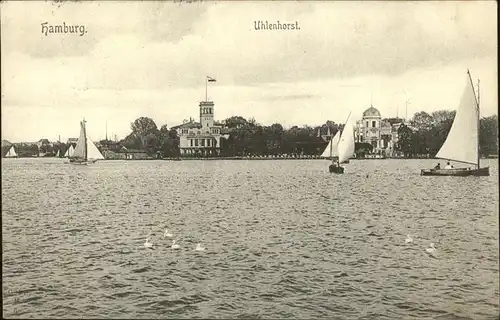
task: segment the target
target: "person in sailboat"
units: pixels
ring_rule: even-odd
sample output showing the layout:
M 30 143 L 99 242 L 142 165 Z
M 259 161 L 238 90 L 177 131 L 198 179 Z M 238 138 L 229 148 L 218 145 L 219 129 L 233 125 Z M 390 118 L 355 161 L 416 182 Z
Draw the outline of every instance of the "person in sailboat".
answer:
M 434 168 L 434 170 L 438 170 L 441 169 L 440 163 L 438 163 Z
M 329 167 L 330 171 L 331 172 L 337 169 L 337 165 L 335 161 L 332 161 L 332 163 Z
M 451 166 L 449 161 L 448 160 L 446 167 L 445 165 L 444 169 L 451 169 L 454 167 Z

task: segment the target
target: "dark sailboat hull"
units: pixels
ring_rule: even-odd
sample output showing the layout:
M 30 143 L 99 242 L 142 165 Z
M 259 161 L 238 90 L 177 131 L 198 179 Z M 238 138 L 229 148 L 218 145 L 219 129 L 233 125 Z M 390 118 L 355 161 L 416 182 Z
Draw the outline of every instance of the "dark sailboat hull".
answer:
M 421 176 L 489 176 L 489 167 L 483 167 L 485 168 L 473 169 L 467 168 L 445 169 L 421 169 Z
M 343 174 L 344 172 L 344 168 L 339 166 L 331 165 L 329 167 L 329 171 L 330 173 Z
M 79 165 L 86 165 L 91 164 L 96 162 L 98 160 L 92 160 L 74 159 L 70 159 L 70 164 Z

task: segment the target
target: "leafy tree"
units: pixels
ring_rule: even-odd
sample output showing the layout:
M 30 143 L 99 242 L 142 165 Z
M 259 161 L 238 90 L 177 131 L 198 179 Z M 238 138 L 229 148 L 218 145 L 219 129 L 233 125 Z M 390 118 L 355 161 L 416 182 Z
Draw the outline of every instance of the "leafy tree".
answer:
M 489 117 L 481 119 L 480 124 L 480 134 L 479 138 L 480 144 L 480 150 L 482 155 L 498 155 L 498 115 L 494 115 Z
M 413 131 L 407 126 L 403 124 L 398 128 L 398 137 L 399 137 L 397 145 L 397 150 L 403 152 L 405 157 L 410 157 L 412 153 L 413 141 Z
M 433 123 L 433 117 L 426 112 L 422 111 L 415 114 L 410 122 L 410 123 L 417 131 L 422 130 L 426 130 L 430 129 Z
M 437 125 L 443 122 L 446 122 L 453 121 L 456 113 L 456 111 L 443 110 L 440 110 L 432 112 L 431 116 L 433 120 L 433 125 Z
M 157 133 L 156 135 L 150 137 L 151 153 L 158 152 L 158 151 L 165 157 L 177 157 L 180 155 L 179 144 L 179 138 L 175 129 L 168 129 L 168 125 L 164 124 Z
M 136 134 L 132 132 L 122 140 L 120 142 L 122 145 L 128 149 L 141 149 L 143 145 L 143 142 L 141 138 Z
M 226 127 L 231 129 L 235 128 L 248 127 L 249 124 L 247 120 L 244 118 L 240 116 L 232 116 L 234 117 L 227 118 L 225 121 L 225 125 Z
M 150 149 L 153 144 L 155 140 L 154 136 L 158 134 L 158 129 L 155 123 L 151 118 L 145 117 L 140 117 L 134 121 L 131 125 L 132 134 L 139 138 L 141 142 L 141 148 L 146 148 Z

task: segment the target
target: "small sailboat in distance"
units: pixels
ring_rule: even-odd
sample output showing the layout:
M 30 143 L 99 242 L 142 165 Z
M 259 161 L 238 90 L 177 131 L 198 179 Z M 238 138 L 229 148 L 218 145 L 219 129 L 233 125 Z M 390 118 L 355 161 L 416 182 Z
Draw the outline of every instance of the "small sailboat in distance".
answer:
M 332 173 L 343 174 L 345 169 L 339 165 L 344 163 L 350 159 L 353 155 L 355 150 L 354 128 L 350 120 L 351 111 L 347 119 L 343 129 L 341 133 L 337 133 L 340 135 L 338 145 L 338 157 L 335 164 L 335 159 L 332 160 L 332 163 L 329 167 L 329 172 Z
M 475 165 L 477 168 L 447 168 L 421 169 L 421 175 L 426 176 L 489 176 L 489 167 L 480 168 L 479 141 L 479 126 L 480 122 L 479 97 L 479 87 L 477 99 L 471 76 L 469 70 L 467 70 L 467 82 L 461 100 L 451 127 L 447 137 L 443 145 L 436 155 L 436 158 L 445 159 Z
M 98 160 L 104 159 L 103 155 L 102 155 L 93 142 L 88 136 L 86 132 L 86 121 L 82 120 L 80 123 L 80 136 L 77 143 L 72 156 L 70 158 L 70 164 L 79 164 L 86 165 L 90 163 L 94 163 Z
M 17 158 L 18 156 L 15 150 L 14 145 L 11 145 L 8 151 L 5 155 L 4 157 L 7 158 Z
M 74 150 L 73 144 L 72 146 L 71 143 L 67 150 L 64 156 L 65 158 L 69 158 L 73 156 Z

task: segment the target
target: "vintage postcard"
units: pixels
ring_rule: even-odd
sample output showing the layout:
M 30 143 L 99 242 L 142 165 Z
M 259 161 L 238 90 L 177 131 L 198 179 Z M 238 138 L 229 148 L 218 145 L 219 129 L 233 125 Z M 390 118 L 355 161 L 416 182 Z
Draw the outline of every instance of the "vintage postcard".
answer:
M 1 1 L 2 269 L 3 317 L 8 318 L 113 318 L 390 319 L 499 319 L 498 66 L 497 2 L 489 1 L 188 1 Z

